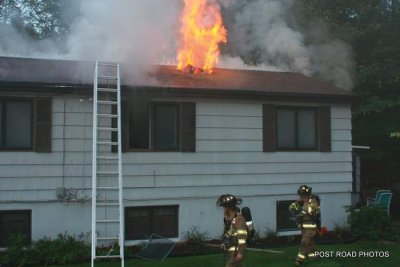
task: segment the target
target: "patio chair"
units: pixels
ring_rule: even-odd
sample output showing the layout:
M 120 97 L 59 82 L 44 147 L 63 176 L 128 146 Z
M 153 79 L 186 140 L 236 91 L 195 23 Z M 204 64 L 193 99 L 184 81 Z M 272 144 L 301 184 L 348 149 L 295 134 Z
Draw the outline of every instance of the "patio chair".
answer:
M 391 193 L 381 193 L 379 196 L 378 200 L 373 204 L 381 207 L 385 210 L 386 210 L 389 215 L 390 213 L 390 209 L 391 199 L 393 194 Z
M 391 191 L 389 190 L 377 190 L 376 193 L 375 198 L 369 197 L 367 199 L 367 206 L 377 205 L 376 204 L 376 203 L 382 193 L 391 193 Z

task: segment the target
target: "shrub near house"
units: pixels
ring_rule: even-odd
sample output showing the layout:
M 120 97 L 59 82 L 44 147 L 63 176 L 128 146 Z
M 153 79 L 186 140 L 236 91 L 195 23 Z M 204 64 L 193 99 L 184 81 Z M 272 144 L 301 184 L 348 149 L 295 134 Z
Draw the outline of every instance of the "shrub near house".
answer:
M 0 258 L 1 267 L 4 264 L 6 266 L 46 266 L 52 264 L 73 264 L 86 262 L 90 257 L 90 248 L 83 240 L 84 235 L 78 236 L 72 236 L 65 234 L 59 234 L 57 238 L 52 240 L 52 239 L 45 237 L 30 245 L 26 238 L 20 235 L 14 236 L 12 239 L 12 243 L 7 249 L 5 253 Z

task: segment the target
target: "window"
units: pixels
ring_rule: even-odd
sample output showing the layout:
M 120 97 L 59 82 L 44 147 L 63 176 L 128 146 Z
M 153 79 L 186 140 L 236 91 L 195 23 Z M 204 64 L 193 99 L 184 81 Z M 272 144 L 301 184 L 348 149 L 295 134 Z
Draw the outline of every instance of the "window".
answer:
M 276 216 L 277 220 L 276 224 L 277 226 L 277 231 L 291 231 L 298 230 L 296 223 L 290 220 L 289 205 L 294 202 L 296 201 L 294 200 L 287 200 L 283 201 L 277 201 L 276 210 Z
M 128 150 L 135 151 L 172 151 L 195 152 L 196 115 L 195 108 L 195 103 L 189 102 L 151 102 L 147 96 L 134 96 L 122 103 L 122 151 L 125 152 Z M 116 140 L 117 136 L 113 135 L 113 140 Z
M 152 233 L 160 235 L 166 237 L 178 237 L 178 206 L 150 206 L 148 207 L 127 207 L 125 210 L 125 227 L 126 239 L 129 240 L 145 239 L 149 237 Z
M 317 138 L 316 115 L 316 109 L 304 109 L 282 108 L 277 109 L 277 146 L 278 150 L 317 150 Z
M 180 113 L 179 104 L 158 103 L 154 103 L 152 110 L 152 132 L 153 138 L 152 143 L 154 150 L 180 150 L 180 138 L 179 134 L 180 124 Z
M 1 149 L 7 150 L 16 149 L 32 149 L 33 115 L 33 106 L 32 101 L 22 100 L 0 100 L 0 145 Z
M 0 150 L 5 151 L 21 151 L 32 150 L 36 152 L 51 152 L 52 148 L 52 98 L 49 97 L 37 98 L 20 97 L 22 98 L 0 98 Z
M 0 211 L 0 247 L 5 247 L 10 245 L 10 238 L 15 235 L 22 235 L 26 237 L 30 243 L 31 239 L 31 210 L 21 210 L 13 211 Z
M 313 108 L 307 107 L 277 107 L 272 104 L 265 104 L 263 107 L 263 152 L 286 151 L 310 151 L 331 152 L 331 129 L 330 106 L 321 106 Z

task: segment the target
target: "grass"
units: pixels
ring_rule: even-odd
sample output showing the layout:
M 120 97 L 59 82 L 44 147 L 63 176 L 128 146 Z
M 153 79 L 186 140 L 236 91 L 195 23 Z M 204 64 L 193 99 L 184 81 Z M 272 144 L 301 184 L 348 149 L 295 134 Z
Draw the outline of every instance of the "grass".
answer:
M 389 257 L 380 258 L 378 257 L 371 258 L 355 257 L 342 258 L 334 256 L 327 258 L 320 258 L 302 265 L 306 267 L 385 267 L 400 266 L 400 243 L 382 242 L 372 242 L 360 241 L 355 243 L 349 244 L 321 245 L 316 246 L 318 251 L 333 251 L 334 255 L 338 251 L 368 251 L 389 251 Z M 157 262 L 153 262 L 137 259 L 131 259 L 126 261 L 125 267 L 154 267 L 158 266 L 165 267 L 219 267 L 224 266 L 224 256 L 222 253 L 203 256 L 183 257 L 172 257 L 161 263 Z M 284 252 L 283 254 L 273 254 L 265 252 L 257 252 L 247 251 L 245 256 L 244 267 L 284 267 L 293 266 L 294 257 L 296 256 L 298 247 L 287 247 L 278 249 Z M 115 267 L 120 266 L 119 262 L 100 262 L 95 264 L 96 267 Z M 91 265 L 90 264 L 70 265 L 63 265 L 63 267 L 88 267 Z

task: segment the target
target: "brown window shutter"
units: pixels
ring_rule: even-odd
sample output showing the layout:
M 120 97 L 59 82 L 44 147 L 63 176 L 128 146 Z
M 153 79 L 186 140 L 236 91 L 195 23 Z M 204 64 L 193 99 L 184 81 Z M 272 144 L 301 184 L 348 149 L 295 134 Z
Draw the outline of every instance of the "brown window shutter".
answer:
M 136 97 L 134 95 L 133 99 L 129 99 L 129 133 L 128 131 L 129 137 L 128 136 L 129 144 L 129 148 L 133 149 L 144 150 L 148 150 L 150 141 L 149 132 L 150 115 L 149 104 L 149 100 L 145 97 L 140 95 Z
M 266 152 L 272 152 L 276 151 L 276 110 L 275 105 L 269 104 L 264 104 L 263 107 L 263 151 Z
M 128 151 L 128 147 L 129 141 L 128 139 L 129 121 L 127 102 L 122 100 L 121 105 L 121 151 L 124 153 Z M 118 140 L 118 133 L 116 132 L 112 132 L 112 142 L 117 142 Z M 117 123 L 117 119 L 112 119 L 112 128 L 116 128 L 118 127 Z M 112 114 L 117 114 L 117 106 L 113 104 L 112 109 Z M 113 147 L 112 145 L 112 152 L 117 153 L 118 151 L 118 146 L 114 145 Z
M 190 102 L 183 102 L 181 105 L 181 150 L 184 152 L 195 152 L 196 150 L 196 103 Z
M 331 150 L 331 111 L 330 106 L 322 106 L 318 107 L 318 126 L 319 146 L 319 150 L 322 152 L 330 152 Z
M 45 152 L 49 153 L 52 149 L 52 98 L 39 98 L 35 100 L 34 105 L 34 124 L 33 147 L 35 152 Z

